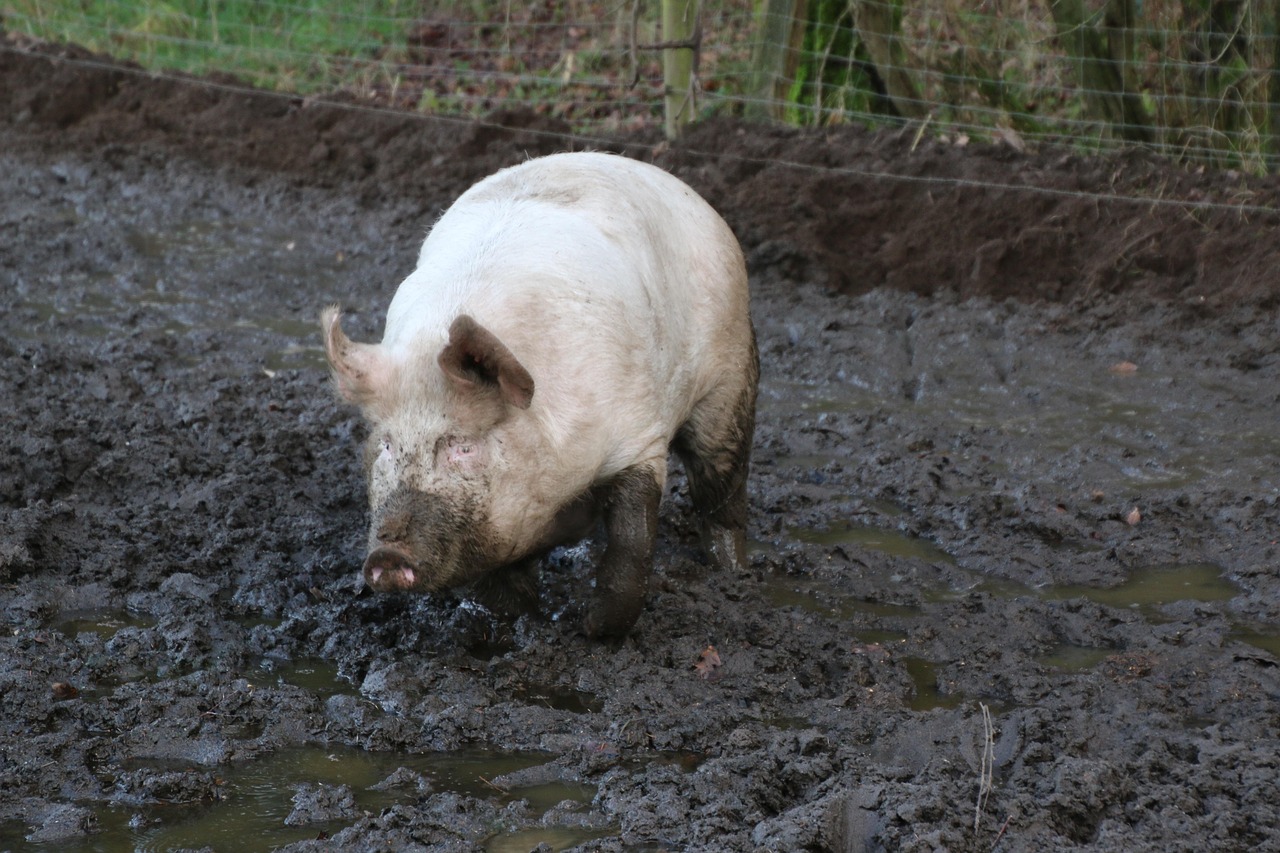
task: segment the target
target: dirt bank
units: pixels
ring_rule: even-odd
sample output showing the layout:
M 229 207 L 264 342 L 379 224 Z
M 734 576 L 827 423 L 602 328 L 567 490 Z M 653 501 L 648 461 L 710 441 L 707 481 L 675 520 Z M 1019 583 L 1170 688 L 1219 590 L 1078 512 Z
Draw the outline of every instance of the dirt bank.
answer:
M 1137 155 L 1102 160 L 838 130 L 804 133 L 715 121 L 670 148 L 651 138 L 573 141 L 539 118 L 498 116 L 510 129 L 391 115 L 178 82 L 0 49 L 0 325 L 0 849 L 532 850 L 1238 850 L 1280 848 L 1280 670 L 1277 259 L 1275 181 L 1187 171 Z M 587 641 L 578 631 L 593 549 L 557 551 L 542 573 L 542 616 L 503 624 L 465 599 L 369 595 L 357 580 L 365 529 L 356 414 L 331 398 L 314 323 L 324 303 L 343 302 L 353 336 L 376 338 L 385 306 L 434 217 L 475 179 L 526 156 L 572 147 L 608 148 L 655 161 L 685 178 L 724 212 L 749 254 L 763 377 L 751 491 L 751 572 L 725 577 L 701 565 L 678 473 L 663 503 L 657 577 L 635 634 L 616 648 Z

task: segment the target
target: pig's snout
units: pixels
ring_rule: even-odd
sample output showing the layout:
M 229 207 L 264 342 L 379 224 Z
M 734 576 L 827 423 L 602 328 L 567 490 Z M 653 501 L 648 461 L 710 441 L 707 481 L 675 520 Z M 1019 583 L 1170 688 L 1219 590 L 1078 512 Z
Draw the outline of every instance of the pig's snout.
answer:
M 419 575 L 409 554 L 397 547 L 382 545 L 370 552 L 366 558 L 363 568 L 363 574 L 366 584 L 377 591 L 402 591 L 414 588 L 417 584 Z

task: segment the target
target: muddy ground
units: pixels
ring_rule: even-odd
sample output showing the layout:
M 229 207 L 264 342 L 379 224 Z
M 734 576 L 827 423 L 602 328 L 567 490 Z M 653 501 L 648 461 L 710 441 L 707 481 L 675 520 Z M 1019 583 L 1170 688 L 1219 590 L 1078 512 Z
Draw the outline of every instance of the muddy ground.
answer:
M 1280 349 L 1276 181 L 1179 167 L 1137 154 L 1101 159 L 849 129 L 805 133 L 716 120 L 670 148 L 653 137 L 582 141 L 534 115 L 463 124 L 238 92 L 21 51 L 4 43 L 0 57 L 0 849 L 435 850 L 1280 850 L 1280 575 L 1277 570 Z M 344 303 L 352 336 L 376 339 L 385 307 L 434 217 L 475 179 L 526 156 L 574 147 L 608 148 L 660 163 L 691 183 L 726 215 L 748 253 L 764 371 L 751 488 L 751 571 L 725 577 L 700 562 L 678 472 L 664 501 L 655 582 L 635 633 L 619 646 L 588 641 L 579 629 L 594 546 L 555 552 L 542 573 L 542 614 L 504 624 L 465 598 L 373 596 L 358 580 L 366 522 L 358 459 L 359 417 L 330 394 L 314 321 L 324 303 Z

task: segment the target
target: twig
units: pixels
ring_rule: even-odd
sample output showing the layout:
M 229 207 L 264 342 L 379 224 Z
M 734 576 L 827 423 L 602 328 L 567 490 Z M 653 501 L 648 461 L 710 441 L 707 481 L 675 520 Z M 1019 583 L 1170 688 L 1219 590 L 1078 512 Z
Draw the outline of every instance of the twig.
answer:
M 991 850 L 994 851 L 998 845 L 1000 840 L 1008 828 L 1013 818 L 1012 812 L 1006 819 L 1000 828 L 994 840 L 993 841 Z
M 980 785 L 975 809 L 974 832 L 978 831 L 981 818 L 987 804 L 993 785 L 994 757 L 994 740 L 992 719 L 988 705 L 979 702 L 983 718 L 983 740 L 980 773 Z
M 482 775 L 477 775 L 480 781 L 497 791 L 503 794 L 509 793 L 509 789 L 495 783 L 486 778 Z
M 910 151 L 914 153 L 921 139 L 930 123 L 932 117 L 932 113 L 927 113 L 922 121 L 910 147 Z

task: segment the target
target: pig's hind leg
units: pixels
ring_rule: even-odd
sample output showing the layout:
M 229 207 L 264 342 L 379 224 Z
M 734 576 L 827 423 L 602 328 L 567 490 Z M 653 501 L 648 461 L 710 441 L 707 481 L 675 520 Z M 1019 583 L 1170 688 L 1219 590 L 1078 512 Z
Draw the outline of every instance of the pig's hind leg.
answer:
M 592 637 L 620 637 L 628 633 L 642 612 L 646 597 L 657 533 L 658 511 L 665 475 L 665 459 L 650 463 L 639 463 L 622 471 L 600 490 L 603 519 L 608 543 L 596 572 L 595 588 L 585 620 L 585 632 Z
M 692 501 L 704 549 L 714 565 L 719 569 L 740 570 L 746 567 L 747 480 L 753 439 L 758 372 L 758 363 L 753 341 L 750 364 L 743 374 L 744 385 L 725 385 L 716 389 L 696 406 L 688 421 L 678 431 L 672 446 L 685 466 Z

